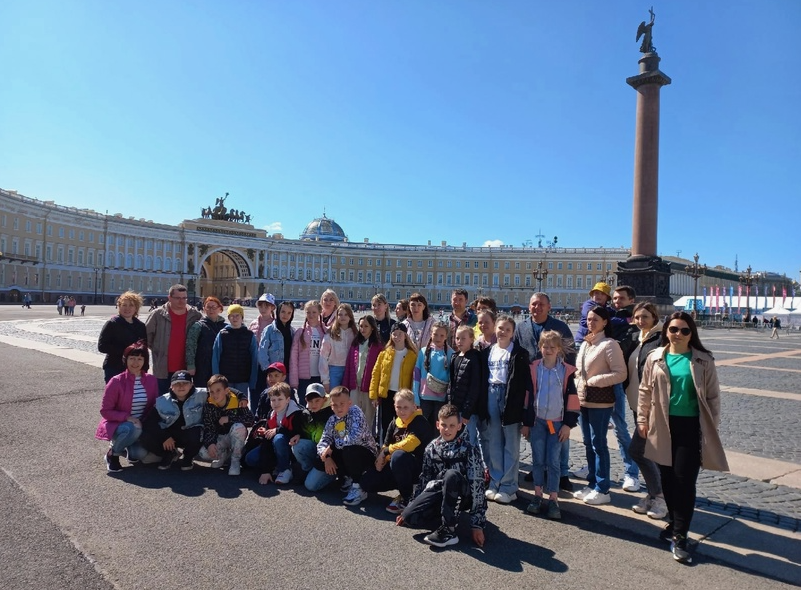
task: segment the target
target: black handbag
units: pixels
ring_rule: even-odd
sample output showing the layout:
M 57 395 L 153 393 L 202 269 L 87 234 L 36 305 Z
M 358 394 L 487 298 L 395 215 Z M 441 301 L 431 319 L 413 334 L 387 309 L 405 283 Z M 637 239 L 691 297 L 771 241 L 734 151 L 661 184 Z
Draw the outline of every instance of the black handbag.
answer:
M 585 402 L 589 403 L 604 404 L 614 404 L 616 400 L 613 386 L 598 387 L 598 386 L 587 386 L 585 388 Z

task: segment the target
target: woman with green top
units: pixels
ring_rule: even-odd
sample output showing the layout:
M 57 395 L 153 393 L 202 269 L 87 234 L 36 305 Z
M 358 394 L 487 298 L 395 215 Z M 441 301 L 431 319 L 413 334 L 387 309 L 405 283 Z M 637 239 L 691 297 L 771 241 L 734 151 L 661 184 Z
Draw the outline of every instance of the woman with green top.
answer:
M 696 482 L 700 467 L 721 472 L 729 469 L 718 431 L 720 412 L 720 389 L 713 356 L 701 343 L 695 322 L 686 312 L 675 312 L 669 318 L 662 330 L 661 346 L 650 353 L 646 361 L 639 388 L 637 419 L 639 435 L 646 439 L 645 457 L 658 463 L 661 476 L 663 491 L 668 510 L 668 524 L 659 537 L 670 540 L 673 558 L 682 563 L 689 563 L 693 560 L 687 550 L 687 537 L 694 510 L 696 495 Z

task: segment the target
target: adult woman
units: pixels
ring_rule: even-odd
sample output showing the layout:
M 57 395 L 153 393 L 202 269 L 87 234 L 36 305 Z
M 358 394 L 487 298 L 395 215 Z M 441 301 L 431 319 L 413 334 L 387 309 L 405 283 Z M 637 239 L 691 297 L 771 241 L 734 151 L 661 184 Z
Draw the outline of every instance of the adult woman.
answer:
M 100 411 L 102 418 L 97 428 L 95 438 L 111 442 L 104 458 L 108 472 L 118 472 L 122 469 L 119 458 L 125 452 L 130 463 L 137 461 L 146 456 L 146 451 L 137 443 L 142 432 L 142 421 L 152 409 L 158 396 L 158 383 L 156 378 L 146 372 L 148 368 L 148 348 L 143 340 L 127 346 L 121 356 L 126 368 L 123 372 L 111 378 L 107 384 L 104 393 Z
M 371 302 L 371 306 L 376 323 L 378 327 L 379 335 L 383 345 L 389 341 L 389 336 L 396 321 L 390 317 L 388 300 L 383 294 L 379 293 L 372 297 Z
M 335 291 L 331 289 L 326 289 L 321 296 L 320 302 L 322 309 L 321 321 L 326 331 L 336 322 L 336 311 L 340 303 L 340 301 Z
M 633 321 L 640 331 L 636 348 L 631 353 L 628 360 L 628 383 L 626 389 L 626 395 L 634 416 L 634 423 L 637 423 L 637 406 L 639 394 L 639 385 L 646 359 L 649 353 L 660 345 L 661 339 L 662 324 L 659 320 L 657 311 L 653 303 L 641 302 L 633 308 Z M 639 467 L 646 484 L 647 494 L 632 508 L 636 513 L 645 514 L 651 518 L 658 519 L 664 518 L 667 513 L 658 465 L 644 456 L 645 446 L 645 438 L 639 435 L 639 430 L 635 427 L 629 447 L 629 456 Z
M 397 303 L 395 309 L 395 313 L 397 321 L 400 322 L 406 319 L 409 313 L 409 299 L 400 299 Z
M 408 334 L 415 346 L 419 350 L 426 348 L 431 338 L 432 328 L 435 322 L 434 318 L 430 313 L 428 306 L 427 301 L 423 295 L 419 293 L 414 293 L 409 300 L 409 313 L 402 323 L 406 325 Z
M 675 560 L 684 563 L 692 562 L 687 549 L 687 535 L 694 510 L 697 478 L 700 467 L 721 472 L 729 469 L 717 429 L 720 416 L 720 388 L 713 356 L 701 343 L 695 322 L 687 312 L 675 312 L 669 318 L 662 330 L 661 346 L 650 353 L 645 364 L 639 388 L 637 425 L 639 433 L 645 440 L 645 456 L 659 464 L 663 490 L 668 510 L 668 525 L 660 536 L 673 538 L 671 549 Z
M 138 341 L 147 339 L 145 324 L 138 317 L 138 313 L 144 302 L 140 294 L 128 290 L 117 298 L 118 314 L 109 319 L 102 328 L 98 339 L 98 351 L 106 354 L 103 365 L 105 383 L 109 382 L 112 377 L 123 372 L 126 368 L 122 359 L 124 350 L 130 345 Z
M 186 362 L 187 372 L 193 376 L 194 384 L 199 387 L 205 387 L 212 374 L 212 365 L 213 347 L 216 337 L 225 325 L 225 320 L 222 316 L 223 308 L 222 302 L 214 296 L 209 296 L 204 300 L 203 311 L 204 315 L 200 320 L 191 325 L 187 332 L 186 347 Z
M 611 502 L 610 491 L 610 456 L 607 444 L 607 431 L 615 401 L 613 386 L 624 381 L 626 377 L 625 361 L 620 346 L 612 337 L 611 314 L 606 307 L 597 306 L 588 312 L 586 321 L 588 330 L 577 357 L 576 384 L 581 407 L 581 424 L 588 468 L 588 486 L 574 493 L 574 497 L 592 505 L 599 505 Z

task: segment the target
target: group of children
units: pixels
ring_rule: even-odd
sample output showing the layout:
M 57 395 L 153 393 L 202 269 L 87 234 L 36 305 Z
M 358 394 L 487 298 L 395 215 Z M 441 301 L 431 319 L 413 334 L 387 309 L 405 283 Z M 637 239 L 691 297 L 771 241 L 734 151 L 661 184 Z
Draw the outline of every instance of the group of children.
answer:
M 109 381 L 103 401 L 101 424 L 136 422 L 134 429 L 123 428 L 126 438 L 121 441 L 112 428 L 99 428 L 97 437 L 112 442 L 105 458 L 109 472 L 120 471 L 119 455 L 131 461 L 156 462 L 165 470 L 176 460 L 182 470 L 192 469 L 195 458 L 210 461 L 213 469 L 228 465 L 229 475 L 239 475 L 242 466 L 254 470 L 260 484 L 289 484 L 302 471 L 305 488 L 315 492 L 337 482 L 345 505 L 356 506 L 374 492 L 399 491 L 386 510 L 397 515 L 397 523 L 416 526 L 436 516 L 441 524 L 424 540 L 440 548 L 456 543 L 455 525 L 460 510 L 470 512 L 473 541 L 482 546 L 487 499 L 506 505 L 517 498 L 520 436 L 532 433 L 535 497 L 527 511 L 560 519 L 556 493 L 559 476 L 559 444 L 578 421 L 572 367 L 565 365 L 561 334 L 545 331 L 540 339 L 543 360 L 530 364 L 527 351 L 514 342 L 515 321 L 509 316 L 498 316 L 487 306 L 476 313 L 452 315 L 448 321 L 432 322 L 424 296 L 415 293 L 410 302 L 421 304 L 429 334 L 419 333 L 420 307 L 401 323 L 390 320 L 386 298 L 378 294 L 373 301 L 373 313 L 356 321 L 350 305 L 327 301 L 309 301 L 305 305 L 306 318 L 302 329 L 291 329 L 293 309 L 284 303 L 270 322 L 264 320 L 277 310 L 271 295 L 259 299 L 260 318 L 245 329 L 243 309 L 235 304 L 228 308 L 229 324 L 219 330 L 212 348 L 212 374 L 202 388 L 186 370 L 173 374 L 169 393 L 155 397 L 145 368 L 134 375 L 127 360 L 148 355 L 142 342 L 125 349 L 126 371 Z M 259 396 L 254 390 L 258 381 L 265 385 Z

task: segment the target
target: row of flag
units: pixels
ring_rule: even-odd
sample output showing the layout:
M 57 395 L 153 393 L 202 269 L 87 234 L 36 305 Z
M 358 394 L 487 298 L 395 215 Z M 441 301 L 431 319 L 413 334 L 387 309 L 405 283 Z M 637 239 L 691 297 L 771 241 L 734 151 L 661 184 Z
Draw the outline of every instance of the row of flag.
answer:
M 721 289 L 718 285 L 710 287 L 711 307 L 714 314 L 720 311 L 725 307 L 725 301 L 726 297 L 725 286 Z M 742 313 L 742 307 L 743 285 L 738 285 L 738 313 Z M 733 286 L 729 286 L 728 305 L 728 309 L 733 309 L 733 301 L 734 291 Z M 786 285 L 781 287 L 781 300 L 782 306 L 784 308 L 788 293 Z M 776 285 L 772 285 L 772 292 L 773 302 L 772 307 L 776 308 Z M 748 305 L 750 295 L 750 284 L 745 286 L 746 305 Z M 755 285 L 755 303 L 758 303 L 759 293 L 759 285 Z M 763 295 L 767 301 L 769 295 L 767 286 L 765 286 Z M 707 300 L 707 286 L 703 287 L 704 302 Z M 791 287 L 791 297 L 795 299 L 795 287 Z

